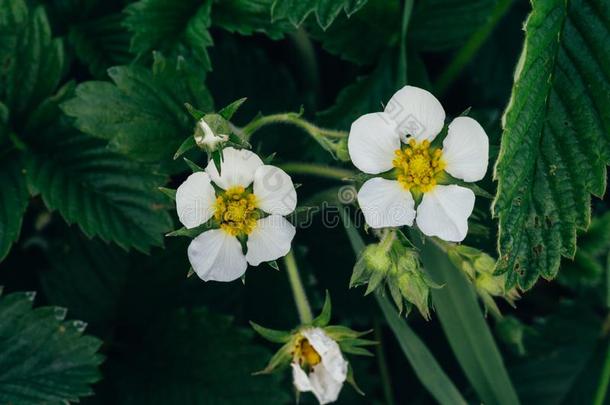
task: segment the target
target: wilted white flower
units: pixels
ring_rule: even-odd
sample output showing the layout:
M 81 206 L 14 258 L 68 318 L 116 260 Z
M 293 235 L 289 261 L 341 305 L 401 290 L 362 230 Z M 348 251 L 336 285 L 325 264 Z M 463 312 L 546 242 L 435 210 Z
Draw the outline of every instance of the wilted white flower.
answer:
M 202 118 L 197 122 L 194 136 L 196 144 L 200 147 L 204 149 L 209 151 L 213 151 L 217 150 L 220 146 L 228 140 L 228 135 L 224 134 L 216 134 L 205 120 L 206 119 Z
M 413 224 L 414 220 L 424 234 L 455 242 L 463 240 L 467 234 L 468 226 L 467 221 L 474 208 L 475 196 L 471 189 L 450 183 L 452 179 L 444 173 L 466 182 L 474 182 L 482 179 L 487 171 L 489 142 L 486 133 L 477 121 L 468 117 L 457 117 L 449 124 L 447 135 L 439 149 L 430 145 L 443 128 L 445 117 L 444 109 L 438 100 L 428 91 L 413 86 L 405 86 L 393 95 L 383 112 L 363 115 L 352 124 L 348 141 L 349 154 L 354 165 L 363 172 L 370 174 L 385 174 L 366 181 L 358 192 L 358 200 L 368 225 L 374 228 L 395 227 Z M 421 202 L 415 209 L 415 200 L 420 198 Z
M 344 359 L 338 343 L 327 335 L 322 328 L 307 328 L 300 331 L 300 335 L 295 344 L 292 365 L 294 386 L 301 392 L 312 392 L 322 405 L 336 401 L 347 377 L 348 369 L 348 362 Z
M 248 263 L 254 266 L 280 258 L 288 253 L 296 228 L 283 217 L 294 211 L 297 201 L 295 188 L 289 175 L 282 170 L 272 165 L 265 165 L 257 155 L 247 150 L 240 150 L 230 147 L 223 150 L 224 159 L 219 173 L 214 163 L 210 161 L 204 172 L 196 172 L 189 176 L 178 188 L 176 194 L 177 213 L 181 223 L 188 229 L 197 227 L 212 219 L 216 229 L 207 230 L 193 239 L 188 248 L 188 257 L 195 273 L 203 280 L 230 281 L 237 279 L 245 273 Z M 246 247 L 245 255 L 242 249 L 242 241 Z M 212 182 L 221 190 L 216 191 Z

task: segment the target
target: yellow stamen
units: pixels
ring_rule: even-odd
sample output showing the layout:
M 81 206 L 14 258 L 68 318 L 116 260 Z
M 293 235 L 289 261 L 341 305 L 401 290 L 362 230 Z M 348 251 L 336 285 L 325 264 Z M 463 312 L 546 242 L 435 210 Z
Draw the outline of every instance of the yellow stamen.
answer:
M 237 186 L 227 190 L 221 195 L 217 197 L 215 205 L 215 211 L 214 218 L 220 224 L 220 228 L 233 236 L 250 234 L 256 226 L 258 215 L 256 208 L 256 197 L 242 186 Z
M 430 147 L 430 142 L 426 140 L 419 143 L 412 138 L 404 149 L 399 149 L 395 151 L 395 158 L 392 163 L 397 172 L 397 179 L 402 186 L 407 190 L 413 189 L 417 191 L 426 192 L 430 191 L 436 186 L 438 177 L 443 171 L 445 164 L 442 158 L 442 153 L 441 149 L 434 149 Z
M 305 337 L 300 337 L 295 344 L 295 348 L 293 356 L 299 363 L 303 367 L 307 366 L 312 367 L 320 363 L 322 358 Z

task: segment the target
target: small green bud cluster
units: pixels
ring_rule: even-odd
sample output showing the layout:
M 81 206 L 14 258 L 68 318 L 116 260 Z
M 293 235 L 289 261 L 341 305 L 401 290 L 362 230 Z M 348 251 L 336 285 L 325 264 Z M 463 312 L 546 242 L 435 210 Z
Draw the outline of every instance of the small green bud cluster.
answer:
M 492 311 L 496 315 L 501 316 L 500 312 L 492 297 L 502 297 L 512 305 L 519 295 L 516 289 L 506 290 L 506 274 L 499 275 L 495 274 L 496 262 L 491 256 L 477 249 L 463 245 L 453 245 L 448 249 L 449 258 L 458 268 L 462 269 L 468 278 L 473 284 L 479 296 L 488 310 Z
M 404 310 L 408 313 L 413 305 L 417 308 L 424 318 L 429 319 L 430 315 L 429 309 L 430 289 L 439 287 L 429 279 L 421 269 L 419 255 L 406 238 L 400 231 L 388 231 L 379 244 L 372 244 L 366 247 L 355 266 L 350 283 L 350 287 L 367 284 L 366 295 L 374 291 L 384 293 L 387 289 L 400 313 Z

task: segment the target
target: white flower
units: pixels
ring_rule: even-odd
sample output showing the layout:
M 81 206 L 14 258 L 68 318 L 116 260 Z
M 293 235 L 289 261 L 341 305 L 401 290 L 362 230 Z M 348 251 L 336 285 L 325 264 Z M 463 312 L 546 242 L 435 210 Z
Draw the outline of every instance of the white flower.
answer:
M 283 217 L 294 211 L 297 201 L 295 188 L 289 175 L 275 166 L 265 165 L 257 155 L 247 150 L 238 150 L 230 147 L 223 150 L 224 158 L 220 175 L 211 160 L 204 172 L 193 173 L 178 188 L 176 194 L 177 213 L 181 223 L 187 228 L 194 228 L 203 224 L 213 218 L 218 227 L 204 232 L 192 240 L 188 248 L 188 256 L 194 271 L 202 280 L 231 281 L 237 279 L 245 273 L 248 263 L 256 267 L 262 262 L 275 260 L 287 254 L 295 233 L 295 227 Z M 242 241 L 246 246 L 246 254 L 242 249 Z M 221 190 L 216 192 L 212 182 Z
M 218 149 L 220 145 L 228 140 L 228 135 L 222 134 L 215 134 L 207 122 L 202 117 L 197 123 L 194 136 L 196 144 L 208 151 L 214 151 Z
M 451 122 L 441 149 L 429 145 L 444 128 L 445 113 L 439 101 L 428 91 L 413 86 L 405 86 L 394 94 L 383 112 L 363 115 L 352 124 L 348 141 L 348 149 L 352 161 L 357 168 L 368 174 L 384 174 L 383 177 L 375 177 L 364 183 L 358 194 L 358 200 L 368 225 L 374 228 L 412 226 L 414 221 L 424 234 L 455 242 L 461 241 L 465 238 L 468 228 L 467 221 L 473 210 L 475 197 L 471 190 L 462 186 L 445 184 L 452 180 L 445 173 L 466 182 L 474 182 L 482 179 L 487 171 L 489 141 L 485 132 L 475 119 L 460 116 Z M 414 197 L 422 199 L 416 209 Z
M 321 404 L 325 404 L 336 401 L 347 377 L 348 363 L 343 357 L 338 343 L 332 339 L 320 328 L 308 328 L 300 331 L 300 336 L 296 342 L 292 365 L 294 386 L 301 392 L 312 392 Z

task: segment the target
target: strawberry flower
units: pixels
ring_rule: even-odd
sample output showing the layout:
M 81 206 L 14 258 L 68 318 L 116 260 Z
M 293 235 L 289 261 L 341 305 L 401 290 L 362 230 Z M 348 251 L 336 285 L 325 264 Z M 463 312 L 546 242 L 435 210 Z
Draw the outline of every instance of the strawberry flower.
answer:
M 373 228 L 412 226 L 414 222 L 425 235 L 438 237 L 447 241 L 459 242 L 465 238 L 468 228 L 467 220 L 474 208 L 475 196 L 471 189 L 456 184 L 460 179 L 464 182 L 474 182 L 482 179 L 487 171 L 489 142 L 485 131 L 477 121 L 468 117 L 456 117 L 448 126 L 447 135 L 439 146 L 434 141 L 444 128 L 445 112 L 439 101 L 426 90 L 411 86 L 405 86 L 393 95 L 383 112 L 364 114 L 352 124 L 348 140 L 348 149 L 353 164 L 365 174 L 380 175 L 364 182 L 358 194 L 358 200 L 367 224 Z

